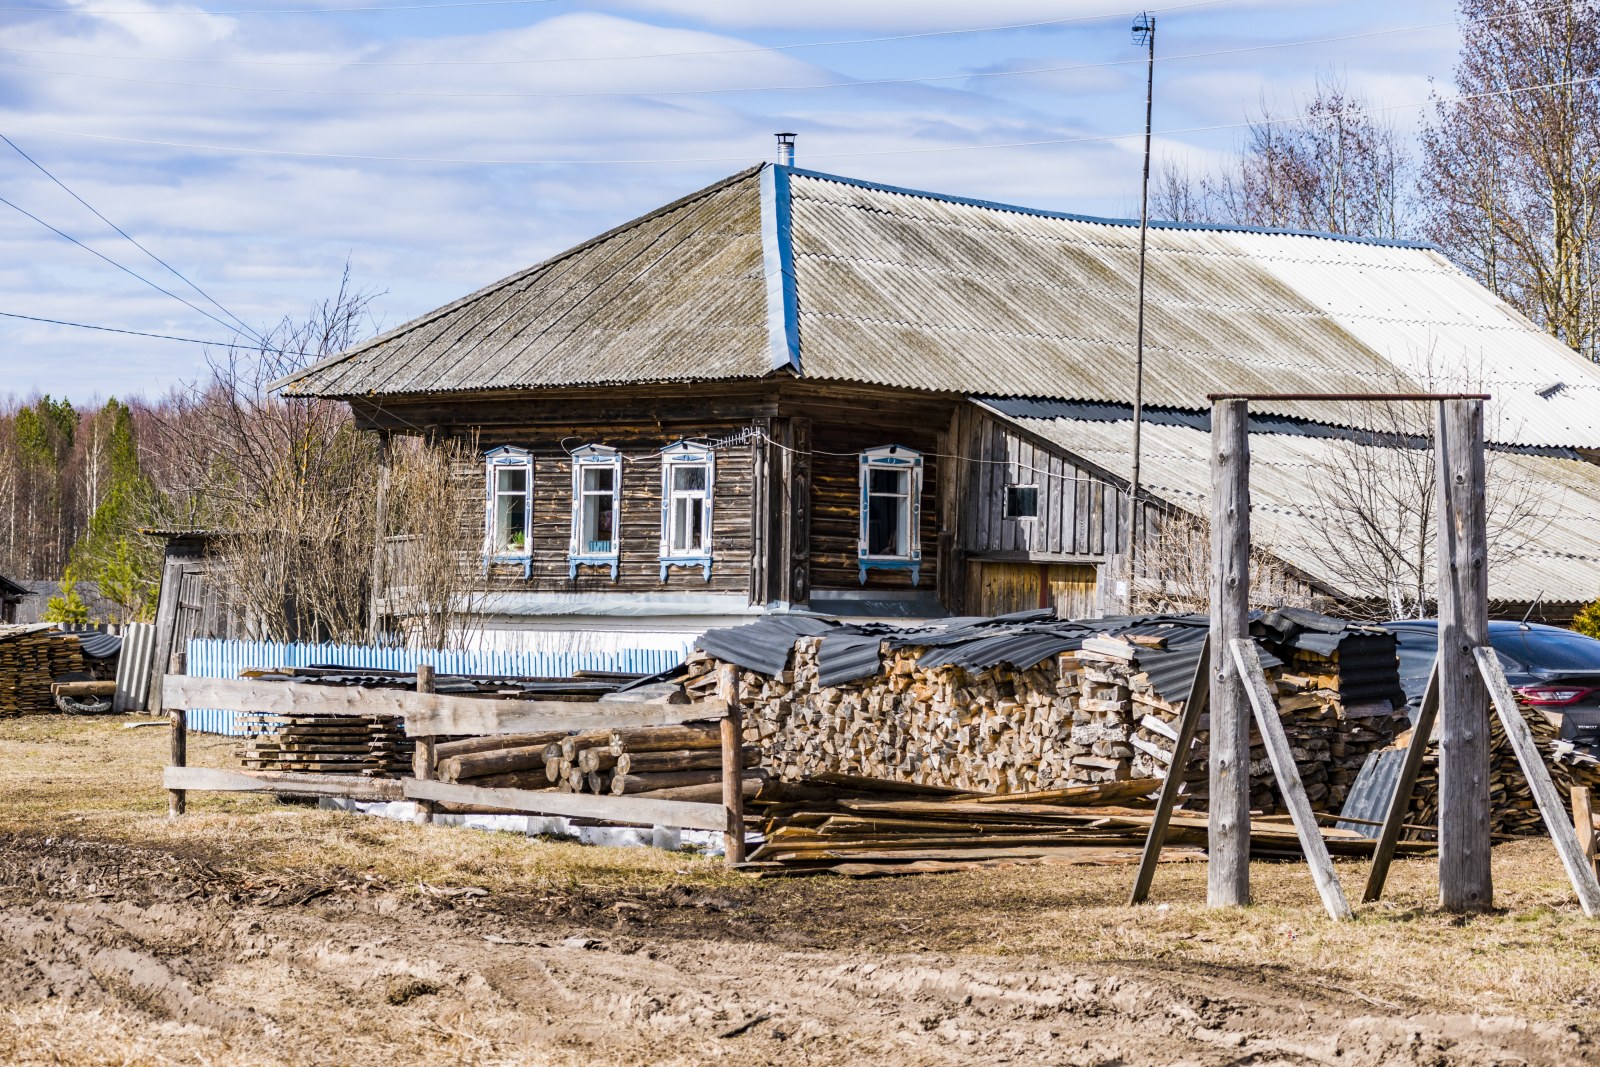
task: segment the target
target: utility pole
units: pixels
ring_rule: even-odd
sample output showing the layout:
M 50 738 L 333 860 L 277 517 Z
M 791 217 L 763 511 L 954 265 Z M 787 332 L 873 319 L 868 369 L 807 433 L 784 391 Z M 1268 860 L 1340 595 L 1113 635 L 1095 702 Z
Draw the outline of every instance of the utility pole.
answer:
M 1156 33 L 1156 17 L 1147 12 L 1137 17 L 1132 27 L 1133 43 L 1146 46 L 1148 55 L 1146 113 L 1139 235 L 1136 352 L 1133 415 L 1132 461 L 1128 519 L 1128 596 L 1131 605 L 1136 577 L 1139 538 L 1138 529 L 1138 502 L 1141 480 L 1141 455 L 1142 433 L 1148 207 L 1151 155 L 1153 103 L 1153 79 Z

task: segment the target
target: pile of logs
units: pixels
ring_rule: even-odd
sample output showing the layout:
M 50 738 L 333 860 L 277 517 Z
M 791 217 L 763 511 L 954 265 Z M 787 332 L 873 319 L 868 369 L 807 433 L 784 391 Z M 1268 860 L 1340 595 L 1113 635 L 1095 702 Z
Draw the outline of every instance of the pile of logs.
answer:
M 405 736 L 402 721 L 398 716 L 378 715 L 282 714 L 249 713 L 240 718 L 247 737 L 236 755 L 246 769 L 361 775 L 372 777 L 398 777 L 409 773 L 415 743 Z
M 689 724 L 579 733 L 530 734 L 442 741 L 436 746 L 437 776 L 442 781 L 490 787 L 507 787 L 615 795 L 646 795 L 660 799 L 720 798 L 721 769 L 720 728 L 717 724 Z M 755 752 L 746 756 L 753 766 Z
M 765 840 L 750 856 L 747 868 L 759 874 L 831 873 L 854 877 L 943 872 L 1022 862 L 1105 865 L 1138 863 L 1153 816 L 1150 795 L 1161 784 L 1155 779 L 1110 782 L 1004 796 L 965 794 L 949 790 L 831 775 L 803 782 L 767 781 L 749 806 L 761 816 Z M 1206 818 L 1181 812 L 1171 817 L 1163 862 L 1200 860 L 1207 835 Z M 1299 840 L 1288 821 L 1254 820 L 1251 829 L 1252 855 L 1267 857 L 1299 856 Z M 1352 832 L 1328 828 L 1322 834 L 1333 855 L 1369 855 L 1373 843 Z M 1408 855 L 1426 851 L 1428 846 L 1408 842 L 1400 850 Z
M 33 626 L 0 626 L 0 717 L 55 713 L 58 709 L 50 686 L 57 677 L 71 673 L 87 673 L 87 662 L 77 636 L 57 630 Z

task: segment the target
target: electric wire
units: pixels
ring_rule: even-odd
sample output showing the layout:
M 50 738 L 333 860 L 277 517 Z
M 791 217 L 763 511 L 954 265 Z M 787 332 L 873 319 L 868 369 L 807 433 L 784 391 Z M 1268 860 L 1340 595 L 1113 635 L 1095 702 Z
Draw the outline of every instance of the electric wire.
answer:
M 164 295 L 169 297 L 228 330 L 235 330 L 235 326 L 221 319 L 183 297 L 167 289 L 114 259 L 95 249 L 6 198 L 0 196 L 0 203 L 18 212 L 59 236 Z
M 69 195 L 132 244 L 170 272 L 231 319 L 254 341 L 264 343 L 264 339 L 237 315 L 222 305 L 203 289 L 112 221 L 4 134 L 0 134 L 0 139 Z

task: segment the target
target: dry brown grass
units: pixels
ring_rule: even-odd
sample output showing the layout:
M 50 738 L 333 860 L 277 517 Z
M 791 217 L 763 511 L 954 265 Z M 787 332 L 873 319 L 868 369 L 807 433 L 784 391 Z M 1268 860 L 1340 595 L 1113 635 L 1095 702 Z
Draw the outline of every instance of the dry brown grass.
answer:
M 1518 1014 L 1600 1025 L 1600 929 L 1581 914 L 1548 840 L 1524 840 L 1495 849 L 1497 913 L 1462 918 L 1439 911 L 1434 859 L 1398 861 L 1383 904 L 1358 907 L 1358 921 L 1339 925 L 1325 918 L 1303 865 L 1259 862 L 1253 870 L 1256 907 L 1227 911 L 1206 909 L 1203 864 L 1169 865 L 1159 873 L 1153 904 L 1135 909 L 1123 905 L 1132 868 L 1022 866 L 947 876 L 859 882 L 822 878 L 749 882 L 702 858 L 653 850 L 604 848 L 351 817 L 246 795 L 190 794 L 190 817 L 168 822 L 158 778 L 168 742 L 164 728 L 121 730 L 119 720 L 46 718 L 0 721 L 0 831 L 68 834 L 203 856 L 218 866 L 319 877 L 334 872 L 366 872 L 393 885 L 479 885 L 504 898 L 504 913 L 538 921 L 538 910 L 517 903 L 565 892 L 586 898 L 587 909 L 562 914 L 621 923 L 606 902 L 643 899 L 682 884 L 732 894 L 739 904 L 731 915 L 694 911 L 650 916 L 640 935 L 724 938 L 872 952 L 974 953 L 1059 961 L 1122 961 L 1139 970 L 1212 970 L 1220 976 L 1341 991 L 1381 1008 Z M 226 766 L 232 742 L 198 735 L 191 739 L 193 763 Z M 1348 895 L 1358 897 L 1366 865 L 1347 861 L 1338 868 Z

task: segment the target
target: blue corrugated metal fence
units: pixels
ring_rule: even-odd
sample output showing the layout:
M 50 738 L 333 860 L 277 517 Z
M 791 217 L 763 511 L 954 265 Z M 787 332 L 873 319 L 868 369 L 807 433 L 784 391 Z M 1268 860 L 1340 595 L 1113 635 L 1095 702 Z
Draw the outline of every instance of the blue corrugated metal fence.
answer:
M 438 674 L 467 674 L 554 678 L 569 677 L 581 670 L 652 674 L 675 667 L 684 660 L 684 652 L 662 649 L 623 649 L 597 652 L 440 650 L 348 645 L 279 643 L 195 638 L 188 643 L 187 673 L 197 677 L 236 678 L 241 670 L 323 664 L 413 672 L 419 664 L 431 664 Z M 231 735 L 240 735 L 231 712 L 208 709 L 190 709 L 187 723 L 190 730 Z

